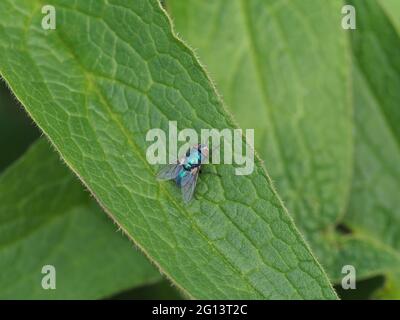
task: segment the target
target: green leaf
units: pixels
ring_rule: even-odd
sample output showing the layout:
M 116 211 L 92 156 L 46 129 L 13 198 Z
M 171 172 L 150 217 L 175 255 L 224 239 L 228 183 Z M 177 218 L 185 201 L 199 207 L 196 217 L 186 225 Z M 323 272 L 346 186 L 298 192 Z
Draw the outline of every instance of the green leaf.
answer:
M 397 269 L 397 271 L 387 275 L 386 279 L 385 284 L 380 290 L 377 290 L 374 295 L 374 298 L 380 299 L 395 300 L 399 300 L 400 298 L 400 275 L 398 271 Z
M 236 128 L 204 71 L 189 49 L 172 34 L 168 19 L 156 0 L 116 1 L 52 1 L 57 11 L 57 29 L 45 31 L 41 27 L 41 3 L 37 1 L 17 0 L 0 2 L 0 71 L 34 120 L 50 139 L 68 165 L 83 181 L 110 215 L 160 269 L 185 292 L 195 298 L 337 298 L 325 274 L 313 256 L 284 208 L 258 158 L 252 176 L 235 176 L 233 165 L 222 165 L 215 168 L 221 177 L 214 175 L 201 177 L 196 195 L 197 199 L 188 207 L 183 204 L 178 190 L 173 184 L 157 182 L 155 178 L 156 168 L 148 164 L 145 157 L 147 131 L 151 128 L 167 129 L 169 120 L 178 120 L 178 128 Z
M 232 109 L 241 126 L 247 128 L 255 128 L 256 146 L 269 169 L 278 191 L 298 225 L 308 234 L 331 228 L 344 213 L 351 181 L 352 142 L 352 111 L 349 91 L 349 51 L 345 33 L 341 26 L 341 0 L 327 1 L 304 0 L 299 1 L 248 0 L 216 1 L 168 0 L 167 5 L 172 15 L 177 30 L 196 50 L 220 89 L 225 100 Z
M 339 283 L 342 276 L 340 272 L 342 265 L 353 265 L 356 269 L 357 280 L 360 280 L 378 275 L 386 275 L 385 287 L 375 295 L 379 298 L 399 298 L 400 290 L 398 271 L 400 267 L 400 237 L 399 220 L 400 169 L 398 165 L 400 161 L 400 137 L 398 127 L 400 116 L 398 105 L 400 97 L 400 45 L 399 30 L 396 26 L 400 16 L 399 7 L 392 1 L 368 1 L 355 0 L 348 2 L 356 8 L 357 18 L 357 29 L 351 32 L 352 51 L 354 64 L 352 68 L 352 88 L 353 93 L 355 142 L 354 157 L 354 172 L 350 199 L 346 215 L 340 220 L 350 229 L 351 234 L 341 237 L 331 232 L 325 235 L 324 242 L 313 248 L 332 278 Z
M 400 192 L 400 171 L 398 165 L 400 159 L 398 122 L 400 118 L 398 103 L 400 96 L 400 45 L 399 32 L 394 21 L 398 21 L 400 12 L 391 1 L 356 1 L 350 2 L 357 10 L 357 29 L 351 33 L 351 39 L 353 55 L 353 91 L 355 140 L 354 161 L 354 174 L 350 200 L 346 215 L 342 219 L 344 224 L 351 229 L 351 234 L 343 239 L 332 241 L 336 250 L 333 258 L 328 265 L 323 258 L 324 265 L 333 278 L 339 280 L 338 265 L 350 264 L 356 267 L 358 280 L 381 274 L 386 275 L 385 287 L 375 295 L 379 298 L 397 298 L 400 291 L 398 272 L 400 260 L 399 205 L 398 196 Z M 325 254 L 330 251 L 324 248 Z
M 378 9 L 379 11 L 382 10 L 387 17 L 388 21 L 386 22 L 390 22 L 397 31 L 397 34 L 400 34 L 400 21 L 399 17 L 400 13 L 400 2 L 396 0 L 378 0 L 378 4 L 380 5 L 381 9 Z M 390 30 L 393 27 L 389 27 Z M 357 0 L 360 1 L 362 0 Z
M 121 233 L 116 233 L 117 229 L 102 212 L 96 203 L 82 187 L 80 183 L 60 161 L 56 153 L 50 150 L 48 143 L 42 140 L 29 149 L 27 153 L 0 176 L 0 271 L 0 299 L 91 299 L 109 296 L 117 292 L 161 280 L 160 275 Z M 43 265 L 53 265 L 56 270 L 56 290 L 43 290 L 41 283 L 43 277 L 42 270 Z

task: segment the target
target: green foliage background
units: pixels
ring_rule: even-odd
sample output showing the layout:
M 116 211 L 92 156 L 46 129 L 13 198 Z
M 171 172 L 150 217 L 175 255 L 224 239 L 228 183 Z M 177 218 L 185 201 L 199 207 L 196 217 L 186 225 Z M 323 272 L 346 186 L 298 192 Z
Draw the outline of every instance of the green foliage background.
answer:
M 41 1 L 7 0 L 0 4 L 0 71 L 23 107 L 12 96 L 3 82 L 0 92 L 0 260 L 0 298 L 103 298 L 115 295 L 119 298 L 293 298 L 320 299 L 336 297 L 331 284 L 340 284 L 342 265 L 355 265 L 359 282 L 356 291 L 338 291 L 342 298 L 398 298 L 400 294 L 400 214 L 398 197 L 400 193 L 400 40 L 400 6 L 397 0 L 348 0 L 357 10 L 357 30 L 343 30 L 341 26 L 343 1 L 202 0 L 169 0 L 162 3 L 173 21 L 175 31 L 191 49 L 177 39 L 171 30 L 166 14 L 156 1 L 52 1 L 57 10 L 57 30 L 41 30 Z M 159 185 L 154 178 L 155 170 L 144 163 L 146 130 L 153 127 L 166 128 L 168 120 L 177 120 L 180 128 L 236 127 L 255 128 L 256 148 L 262 160 L 257 159 L 255 173 L 248 177 L 236 178 L 230 166 L 211 168 L 222 176 L 201 177 L 195 202 L 188 208 L 180 203 L 179 193 L 173 185 Z M 41 290 L 41 266 L 54 263 L 57 269 L 57 290 Z M 45 133 L 57 151 L 42 137 L 22 156 L 23 152 L 40 134 L 24 113 L 23 106 Z M 203 67 L 226 102 L 224 107 Z M 147 257 L 143 256 L 127 238 L 131 238 Z M 111 216 L 116 225 L 104 214 L 103 209 Z

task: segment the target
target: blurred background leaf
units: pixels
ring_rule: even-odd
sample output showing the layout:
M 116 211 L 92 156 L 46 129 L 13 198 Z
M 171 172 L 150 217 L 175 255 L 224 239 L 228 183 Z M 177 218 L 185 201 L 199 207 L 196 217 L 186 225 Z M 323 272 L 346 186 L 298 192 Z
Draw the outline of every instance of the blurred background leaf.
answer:
M 354 64 L 353 73 L 353 92 L 355 112 L 355 135 L 356 141 L 355 148 L 354 175 L 351 196 L 347 213 L 343 220 L 352 230 L 354 235 L 362 236 L 379 246 L 382 254 L 392 255 L 392 263 L 387 265 L 383 273 L 387 275 L 385 286 L 391 290 L 385 289 L 379 294 L 379 298 L 400 298 L 400 283 L 399 279 L 400 261 L 400 208 L 399 204 L 400 186 L 400 55 L 400 29 L 398 24 L 400 20 L 400 6 L 392 1 L 354 0 L 349 2 L 357 8 L 357 32 L 351 32 L 351 40 Z M 359 253 L 354 265 L 360 264 L 370 253 L 366 250 L 364 254 Z M 368 272 L 374 272 L 372 267 Z

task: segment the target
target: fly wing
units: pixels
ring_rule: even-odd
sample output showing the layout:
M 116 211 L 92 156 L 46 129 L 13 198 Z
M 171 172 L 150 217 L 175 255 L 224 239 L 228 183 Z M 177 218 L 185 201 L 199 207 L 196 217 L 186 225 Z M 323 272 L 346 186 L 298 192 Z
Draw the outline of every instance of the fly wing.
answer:
M 182 168 L 183 167 L 179 164 L 170 164 L 164 167 L 158 172 L 157 177 L 158 180 L 168 180 L 175 179 L 179 173 Z
M 198 174 L 199 172 L 199 168 L 197 167 L 191 171 L 183 177 L 181 183 L 181 187 L 183 198 L 185 202 L 185 203 L 189 203 L 193 196 L 197 181 Z

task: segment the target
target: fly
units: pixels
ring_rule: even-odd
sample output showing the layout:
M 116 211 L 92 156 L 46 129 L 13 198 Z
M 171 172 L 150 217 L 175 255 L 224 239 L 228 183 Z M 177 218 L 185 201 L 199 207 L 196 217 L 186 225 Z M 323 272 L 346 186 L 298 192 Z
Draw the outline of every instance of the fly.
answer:
M 186 154 L 179 159 L 178 159 L 176 164 L 171 164 L 161 169 L 157 176 L 157 180 L 170 180 L 174 179 L 177 185 L 181 188 L 184 201 L 187 203 L 189 203 L 193 196 L 197 181 L 198 175 L 200 171 L 202 163 L 208 156 L 209 152 L 208 146 L 205 144 L 197 144 L 187 150 Z

